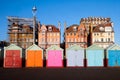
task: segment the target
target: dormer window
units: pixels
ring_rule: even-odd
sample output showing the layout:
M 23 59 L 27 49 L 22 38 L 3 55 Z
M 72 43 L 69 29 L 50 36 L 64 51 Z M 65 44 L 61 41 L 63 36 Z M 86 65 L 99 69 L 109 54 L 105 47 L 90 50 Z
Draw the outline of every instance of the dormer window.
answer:
M 52 31 L 52 27 L 51 26 L 47 28 L 49 29 L 47 30 Z
M 45 30 L 42 30 L 42 35 L 46 34 L 45 33 Z
M 104 31 L 104 28 L 102 27 L 99 28 L 100 31 Z
M 45 30 L 42 30 L 42 33 L 45 33 Z
M 106 28 L 105 26 L 105 31 L 112 31 L 112 28 L 107 26 Z
M 73 31 L 77 31 L 77 27 L 75 25 L 73 28 Z

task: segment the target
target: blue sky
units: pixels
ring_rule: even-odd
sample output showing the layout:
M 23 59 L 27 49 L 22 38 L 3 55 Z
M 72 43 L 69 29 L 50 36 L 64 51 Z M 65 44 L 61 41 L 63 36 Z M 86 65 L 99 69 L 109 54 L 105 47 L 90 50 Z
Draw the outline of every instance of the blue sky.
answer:
M 114 24 L 115 38 L 115 42 L 119 44 L 120 44 L 120 9 L 120 0 L 0 0 L 0 40 L 8 40 L 7 28 L 8 28 L 7 24 L 8 24 L 7 20 L 7 16 L 17 16 L 21 17 L 32 18 L 32 8 L 34 4 L 36 5 L 37 9 L 37 15 L 36 15 L 38 20 L 43 24 L 52 24 L 56 26 L 58 25 L 58 21 L 62 22 L 61 23 L 61 31 L 62 35 L 61 38 L 63 41 L 63 36 L 64 24 L 65 20 L 67 22 L 67 26 L 69 26 L 73 24 L 79 24 L 81 18 L 86 17 L 91 17 L 89 16 L 98 17 L 110 17 L 112 21 Z

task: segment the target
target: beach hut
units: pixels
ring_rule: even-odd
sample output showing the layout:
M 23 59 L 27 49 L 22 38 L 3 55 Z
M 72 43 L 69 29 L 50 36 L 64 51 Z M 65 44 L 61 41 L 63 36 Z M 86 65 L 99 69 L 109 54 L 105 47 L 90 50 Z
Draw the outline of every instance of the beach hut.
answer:
M 43 67 L 43 50 L 39 47 L 37 45 L 33 44 L 33 45 L 26 49 L 26 67 Z
M 13 44 L 9 45 L 9 46 L 4 48 L 4 67 L 7 68 L 17 68 L 22 67 L 22 48 L 19 47 L 14 44 Z
M 77 45 L 74 45 L 70 47 L 66 50 L 66 52 L 67 66 L 68 67 L 84 67 L 84 49 Z
M 87 66 L 92 67 L 100 67 L 104 66 L 104 49 L 100 47 L 95 44 L 92 45 L 86 49 L 86 56 L 87 62 Z
M 53 45 L 46 50 L 46 55 L 47 67 L 63 67 L 63 49 L 62 49 L 59 47 L 55 45 Z
M 106 50 L 107 53 L 106 53 L 108 61 L 108 66 L 110 67 L 114 67 L 117 66 L 115 67 L 120 66 L 120 46 L 116 44 L 112 44 L 114 45 L 109 46 Z

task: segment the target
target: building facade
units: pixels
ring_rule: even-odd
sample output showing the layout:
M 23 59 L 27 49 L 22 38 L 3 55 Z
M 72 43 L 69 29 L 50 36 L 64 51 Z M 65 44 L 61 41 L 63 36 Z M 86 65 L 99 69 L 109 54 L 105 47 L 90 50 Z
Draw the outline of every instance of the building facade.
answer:
M 18 25 L 17 23 L 13 23 L 9 28 L 9 32 L 8 33 L 9 37 L 9 41 L 11 44 L 15 44 L 25 49 L 32 45 L 33 43 L 33 28 L 28 25 L 24 24 L 25 25 Z
M 80 46 L 84 48 L 88 47 L 87 46 L 87 33 L 85 28 L 83 24 L 78 25 L 74 24 L 76 25 L 71 25 L 71 26 L 65 29 L 65 36 L 64 34 L 65 38 L 65 48 L 69 48 L 71 46 L 75 44 Z
M 88 38 L 87 43 L 88 41 L 88 46 L 92 45 L 94 41 L 93 41 L 92 37 L 93 39 L 93 35 L 92 35 L 94 31 L 94 30 L 96 27 L 96 26 L 104 24 L 108 25 L 106 24 L 110 24 L 110 26 L 114 26 L 113 25 L 113 24 L 111 20 L 111 18 L 95 17 L 89 17 L 87 18 L 82 18 L 80 22 L 81 25 L 82 23 L 85 27 L 87 31 Z M 106 33 L 107 34 L 109 33 L 105 32 L 104 35 Z M 113 40 L 112 40 L 113 42 L 115 41 Z M 113 33 L 114 35 L 114 30 Z M 110 35 L 106 36 L 107 37 Z M 114 27 L 112 27 L 112 28 L 113 28 Z M 99 37 L 99 36 L 98 35 L 98 37 Z M 113 37 L 114 37 L 114 36 L 113 35 Z M 101 45 L 102 45 L 102 44 L 101 43 Z M 106 43 L 106 45 L 107 45 L 107 44 Z
M 7 16 L 8 24 L 8 33 L 10 45 L 11 43 L 14 44 L 15 44 L 25 49 L 32 45 L 34 42 L 34 44 L 38 44 L 38 38 L 37 40 L 38 36 L 38 27 L 37 29 L 38 25 L 38 21 L 37 21 L 35 17 L 35 19 L 31 18 L 25 18 L 13 17 L 9 16 L 8 18 Z M 33 30 L 33 26 L 35 26 L 34 28 L 34 32 Z
M 90 17 L 86 18 L 82 18 L 80 22 L 80 23 L 84 23 L 83 24 L 86 28 L 89 35 L 90 31 L 92 31 L 92 29 L 96 26 L 100 24 L 109 23 L 111 23 L 111 18 L 107 18 L 99 17 Z
M 52 45 L 55 45 L 60 47 L 60 35 L 61 37 L 60 32 L 60 28 L 58 28 L 53 25 L 46 25 L 42 24 L 44 25 L 39 25 L 38 30 L 38 46 L 45 50 L 46 49 Z
M 93 40 L 91 40 L 92 44 L 94 43 L 98 45 L 103 48 L 107 48 L 109 46 L 114 43 L 114 34 L 113 25 L 112 27 L 111 23 L 105 23 L 107 24 L 103 23 L 105 24 L 101 24 L 97 26 L 93 29 L 92 35 L 91 39 Z

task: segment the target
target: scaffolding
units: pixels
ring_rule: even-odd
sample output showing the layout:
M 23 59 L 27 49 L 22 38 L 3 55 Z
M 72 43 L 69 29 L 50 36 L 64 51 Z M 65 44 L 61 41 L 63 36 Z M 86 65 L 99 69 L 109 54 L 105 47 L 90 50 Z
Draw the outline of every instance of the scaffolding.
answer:
M 9 16 L 7 17 L 8 21 L 8 26 L 10 26 L 14 23 L 17 23 L 19 25 L 26 24 L 32 26 L 33 26 L 33 18 L 22 18 Z
M 32 18 L 25 18 L 13 17 L 9 16 L 7 17 L 8 23 L 8 31 L 9 29 L 8 33 L 9 35 L 11 34 L 15 36 L 12 36 L 12 37 L 12 41 L 8 40 L 11 42 L 9 43 L 13 43 L 23 48 L 26 48 L 22 46 L 25 45 L 25 44 L 28 45 L 32 43 L 27 41 L 29 43 L 26 44 L 26 40 L 21 40 L 21 35 L 23 38 L 22 33 L 23 35 L 26 34 L 33 34 L 33 23 L 34 19 Z M 21 27 L 25 25 L 28 25 L 30 27 L 30 31 L 25 30 L 27 31 L 25 31 L 23 27 Z M 26 38 L 27 40 L 27 35 Z M 10 37 L 11 37 L 10 35 L 9 38 Z

